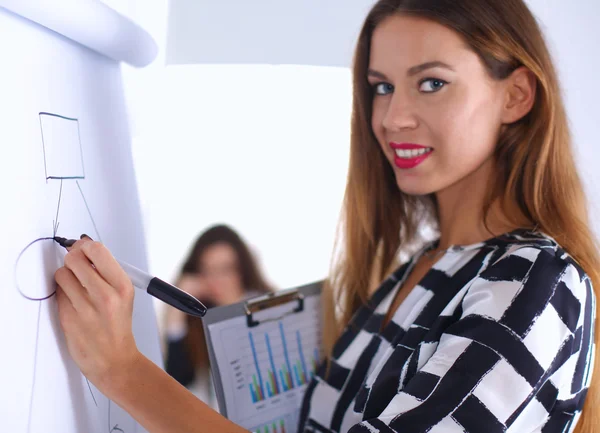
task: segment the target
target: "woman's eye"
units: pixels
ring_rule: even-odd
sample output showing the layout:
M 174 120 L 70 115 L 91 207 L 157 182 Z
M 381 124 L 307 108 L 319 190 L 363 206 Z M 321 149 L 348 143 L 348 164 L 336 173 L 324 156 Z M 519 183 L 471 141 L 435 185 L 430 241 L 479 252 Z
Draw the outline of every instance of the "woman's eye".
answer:
M 391 84 L 387 83 L 378 83 L 373 86 L 374 92 L 378 95 L 385 95 L 393 92 L 394 88 Z
M 447 82 L 443 80 L 439 79 L 431 78 L 427 78 L 429 79 L 425 79 L 420 82 L 420 90 L 425 93 L 433 93 L 439 91 Z

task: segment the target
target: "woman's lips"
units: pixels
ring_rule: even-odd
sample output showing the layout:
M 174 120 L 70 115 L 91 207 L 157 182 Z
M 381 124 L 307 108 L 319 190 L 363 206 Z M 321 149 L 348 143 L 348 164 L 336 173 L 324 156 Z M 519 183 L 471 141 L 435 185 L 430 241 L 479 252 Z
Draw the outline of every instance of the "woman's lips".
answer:
M 412 143 L 397 143 L 391 142 L 390 146 L 395 153 L 394 162 L 397 167 L 401 169 L 410 169 L 416 167 L 428 158 L 433 153 L 433 149 L 429 147 Z

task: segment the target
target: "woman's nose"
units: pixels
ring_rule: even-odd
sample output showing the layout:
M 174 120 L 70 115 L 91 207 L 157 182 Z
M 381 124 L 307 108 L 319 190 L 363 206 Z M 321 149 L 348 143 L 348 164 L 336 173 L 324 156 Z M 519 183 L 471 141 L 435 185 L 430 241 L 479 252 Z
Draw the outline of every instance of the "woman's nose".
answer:
M 417 118 L 414 112 L 414 104 L 404 95 L 397 93 L 395 93 L 390 100 L 383 118 L 383 127 L 388 130 L 393 131 L 416 128 L 418 124 Z

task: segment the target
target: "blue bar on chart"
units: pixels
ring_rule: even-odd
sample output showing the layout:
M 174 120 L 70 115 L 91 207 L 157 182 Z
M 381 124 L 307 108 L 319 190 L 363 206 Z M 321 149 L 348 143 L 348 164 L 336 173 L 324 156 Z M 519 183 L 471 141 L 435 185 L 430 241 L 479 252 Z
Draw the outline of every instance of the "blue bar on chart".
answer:
M 269 391 L 269 397 L 271 397 L 280 394 L 280 390 L 279 385 L 277 381 L 275 365 L 273 357 L 273 354 L 270 343 L 269 336 L 266 332 L 265 337 L 269 358 L 271 368 L 268 372 L 268 377 L 269 381 L 266 384 Z
M 289 360 L 289 356 L 287 348 L 287 345 L 284 332 L 283 323 L 279 321 L 279 328 L 283 345 L 285 364 L 280 372 L 281 377 L 286 379 L 281 381 L 285 384 L 286 390 L 292 389 L 294 387 L 291 374 L 292 370 L 291 365 Z
M 253 403 L 259 402 L 265 399 L 265 395 L 264 390 L 262 386 L 262 379 L 261 372 L 259 367 L 257 355 L 252 334 L 249 331 L 249 338 L 254 361 L 258 378 L 258 383 L 256 375 L 253 375 L 253 380 L 251 384 L 249 384 L 251 396 Z
M 308 383 L 308 372 L 306 368 L 306 365 L 302 347 L 301 338 L 299 330 L 297 330 L 296 333 L 298 348 L 301 365 L 302 384 L 304 384 Z

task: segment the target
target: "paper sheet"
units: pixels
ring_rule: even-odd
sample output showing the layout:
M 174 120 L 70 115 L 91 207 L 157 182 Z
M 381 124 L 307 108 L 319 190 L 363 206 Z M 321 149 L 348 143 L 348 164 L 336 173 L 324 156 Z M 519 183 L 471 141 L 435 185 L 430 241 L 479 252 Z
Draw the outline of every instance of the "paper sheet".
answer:
M 115 256 L 142 269 L 146 268 L 145 247 L 130 146 L 130 140 L 119 66 L 116 62 L 34 23 L 0 8 L 0 49 L 3 59 L 0 75 L 0 170 L 2 182 L 0 188 L 2 243 L 0 250 L 0 335 L 2 343 L 2 367 L 0 371 L 0 431 L 26 433 L 141 433 L 145 431 L 128 414 L 104 396 L 83 376 L 70 356 L 58 319 L 55 292 L 54 272 L 63 262 L 65 251 L 51 239 L 55 235 L 72 238 L 84 233 L 105 243 Z M 157 327 L 151 298 L 140 291 L 135 295 L 133 329 L 138 348 L 158 365 L 162 365 Z
M 264 319 L 277 318 L 291 309 L 288 303 L 254 315 L 261 322 L 257 327 L 248 328 L 245 316 L 233 318 L 212 324 L 208 327 L 223 386 L 226 404 L 226 412 L 229 419 L 255 433 L 296 433 L 300 407 L 305 390 L 321 358 L 320 348 L 321 342 L 319 296 L 312 296 L 305 299 L 303 311 L 288 315 L 278 320 L 263 321 Z

